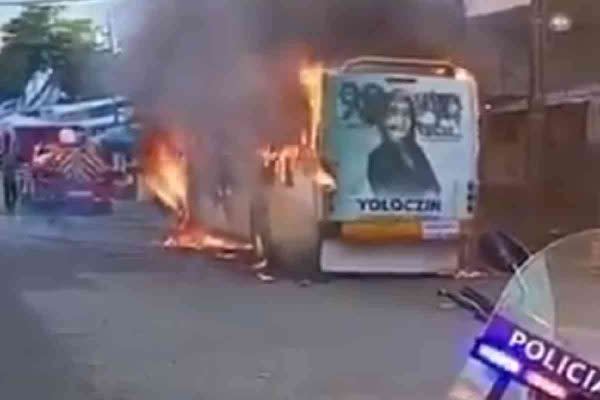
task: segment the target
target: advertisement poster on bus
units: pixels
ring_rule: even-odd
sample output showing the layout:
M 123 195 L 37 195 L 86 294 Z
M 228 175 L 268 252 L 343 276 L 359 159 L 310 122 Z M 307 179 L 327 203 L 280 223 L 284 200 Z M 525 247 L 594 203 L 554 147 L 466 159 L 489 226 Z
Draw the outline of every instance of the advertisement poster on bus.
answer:
M 328 157 L 336 164 L 338 187 L 333 206 L 334 219 L 347 220 L 375 216 L 412 216 L 430 218 L 457 218 L 467 210 L 468 186 L 477 179 L 477 128 L 473 97 L 464 81 L 429 77 L 409 82 L 392 83 L 383 75 L 339 75 L 328 100 L 329 124 L 324 144 Z

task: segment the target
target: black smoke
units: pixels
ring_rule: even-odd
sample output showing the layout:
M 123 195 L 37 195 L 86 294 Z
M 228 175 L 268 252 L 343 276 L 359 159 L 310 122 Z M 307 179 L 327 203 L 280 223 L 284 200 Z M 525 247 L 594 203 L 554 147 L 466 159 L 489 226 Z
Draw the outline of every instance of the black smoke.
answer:
M 330 66 L 350 57 L 369 55 L 452 58 L 464 33 L 462 9 L 455 0 L 143 0 L 136 0 L 128 19 L 135 24 L 134 33 L 123 44 L 122 68 L 118 75 L 119 85 L 132 99 L 147 121 L 185 131 L 196 143 L 191 157 L 199 174 L 213 181 L 220 176 L 242 177 L 241 181 L 247 180 L 247 173 L 253 173 L 247 158 L 255 156 L 255 149 L 267 142 L 277 144 L 296 143 L 308 120 L 308 108 L 298 81 L 299 66 L 305 60 L 324 61 Z M 235 170 L 222 172 L 225 167 Z
M 140 0 L 136 9 L 139 26 L 135 35 L 126 43 L 125 66 L 121 83 L 137 103 L 151 114 L 162 114 L 207 134 L 221 131 L 242 130 L 252 135 L 289 137 L 303 121 L 300 115 L 305 111 L 300 99 L 296 76 L 297 67 L 302 59 L 325 60 L 331 64 L 349 57 L 368 54 L 373 55 L 433 57 L 450 57 L 462 34 L 462 11 L 456 0 L 257 0 L 250 1 L 231 0 Z

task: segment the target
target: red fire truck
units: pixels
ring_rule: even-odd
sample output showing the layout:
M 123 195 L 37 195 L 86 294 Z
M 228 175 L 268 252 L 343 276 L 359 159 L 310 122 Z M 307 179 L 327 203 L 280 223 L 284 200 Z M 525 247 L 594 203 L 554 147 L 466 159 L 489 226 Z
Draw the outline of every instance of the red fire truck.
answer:
M 77 213 L 107 213 L 112 211 L 112 188 L 113 172 L 102 156 L 101 149 L 84 135 L 79 135 L 75 130 L 63 129 L 58 132 L 58 140 L 41 142 L 33 146 L 30 158 L 24 165 L 22 179 L 21 192 L 24 205 L 37 209 L 52 211 L 63 211 Z

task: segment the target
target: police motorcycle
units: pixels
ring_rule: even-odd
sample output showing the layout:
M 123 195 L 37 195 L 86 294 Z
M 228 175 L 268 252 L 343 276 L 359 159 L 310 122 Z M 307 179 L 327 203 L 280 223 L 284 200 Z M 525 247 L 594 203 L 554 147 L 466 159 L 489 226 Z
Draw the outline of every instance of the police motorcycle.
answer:
M 600 278 L 600 230 L 590 230 L 560 239 L 536 254 L 529 255 L 526 249 L 509 238 L 496 234 L 486 238 L 482 246 L 492 257 L 491 267 L 512 271 L 512 276 L 496 304 L 475 290 L 466 288 L 457 293 L 443 291 L 439 293 L 471 312 L 486 325 L 473 342 L 468 361 L 447 396 L 451 400 L 550 399 L 600 399 Z

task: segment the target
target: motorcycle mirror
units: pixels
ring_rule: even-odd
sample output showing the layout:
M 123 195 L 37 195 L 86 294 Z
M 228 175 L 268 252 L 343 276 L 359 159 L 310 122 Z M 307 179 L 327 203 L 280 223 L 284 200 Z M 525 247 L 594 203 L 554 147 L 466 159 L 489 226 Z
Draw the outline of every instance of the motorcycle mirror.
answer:
M 527 248 L 515 238 L 502 231 L 491 231 L 482 235 L 479 240 L 479 252 L 483 259 L 493 268 L 501 272 L 516 273 L 523 264 L 530 256 L 531 254 Z

